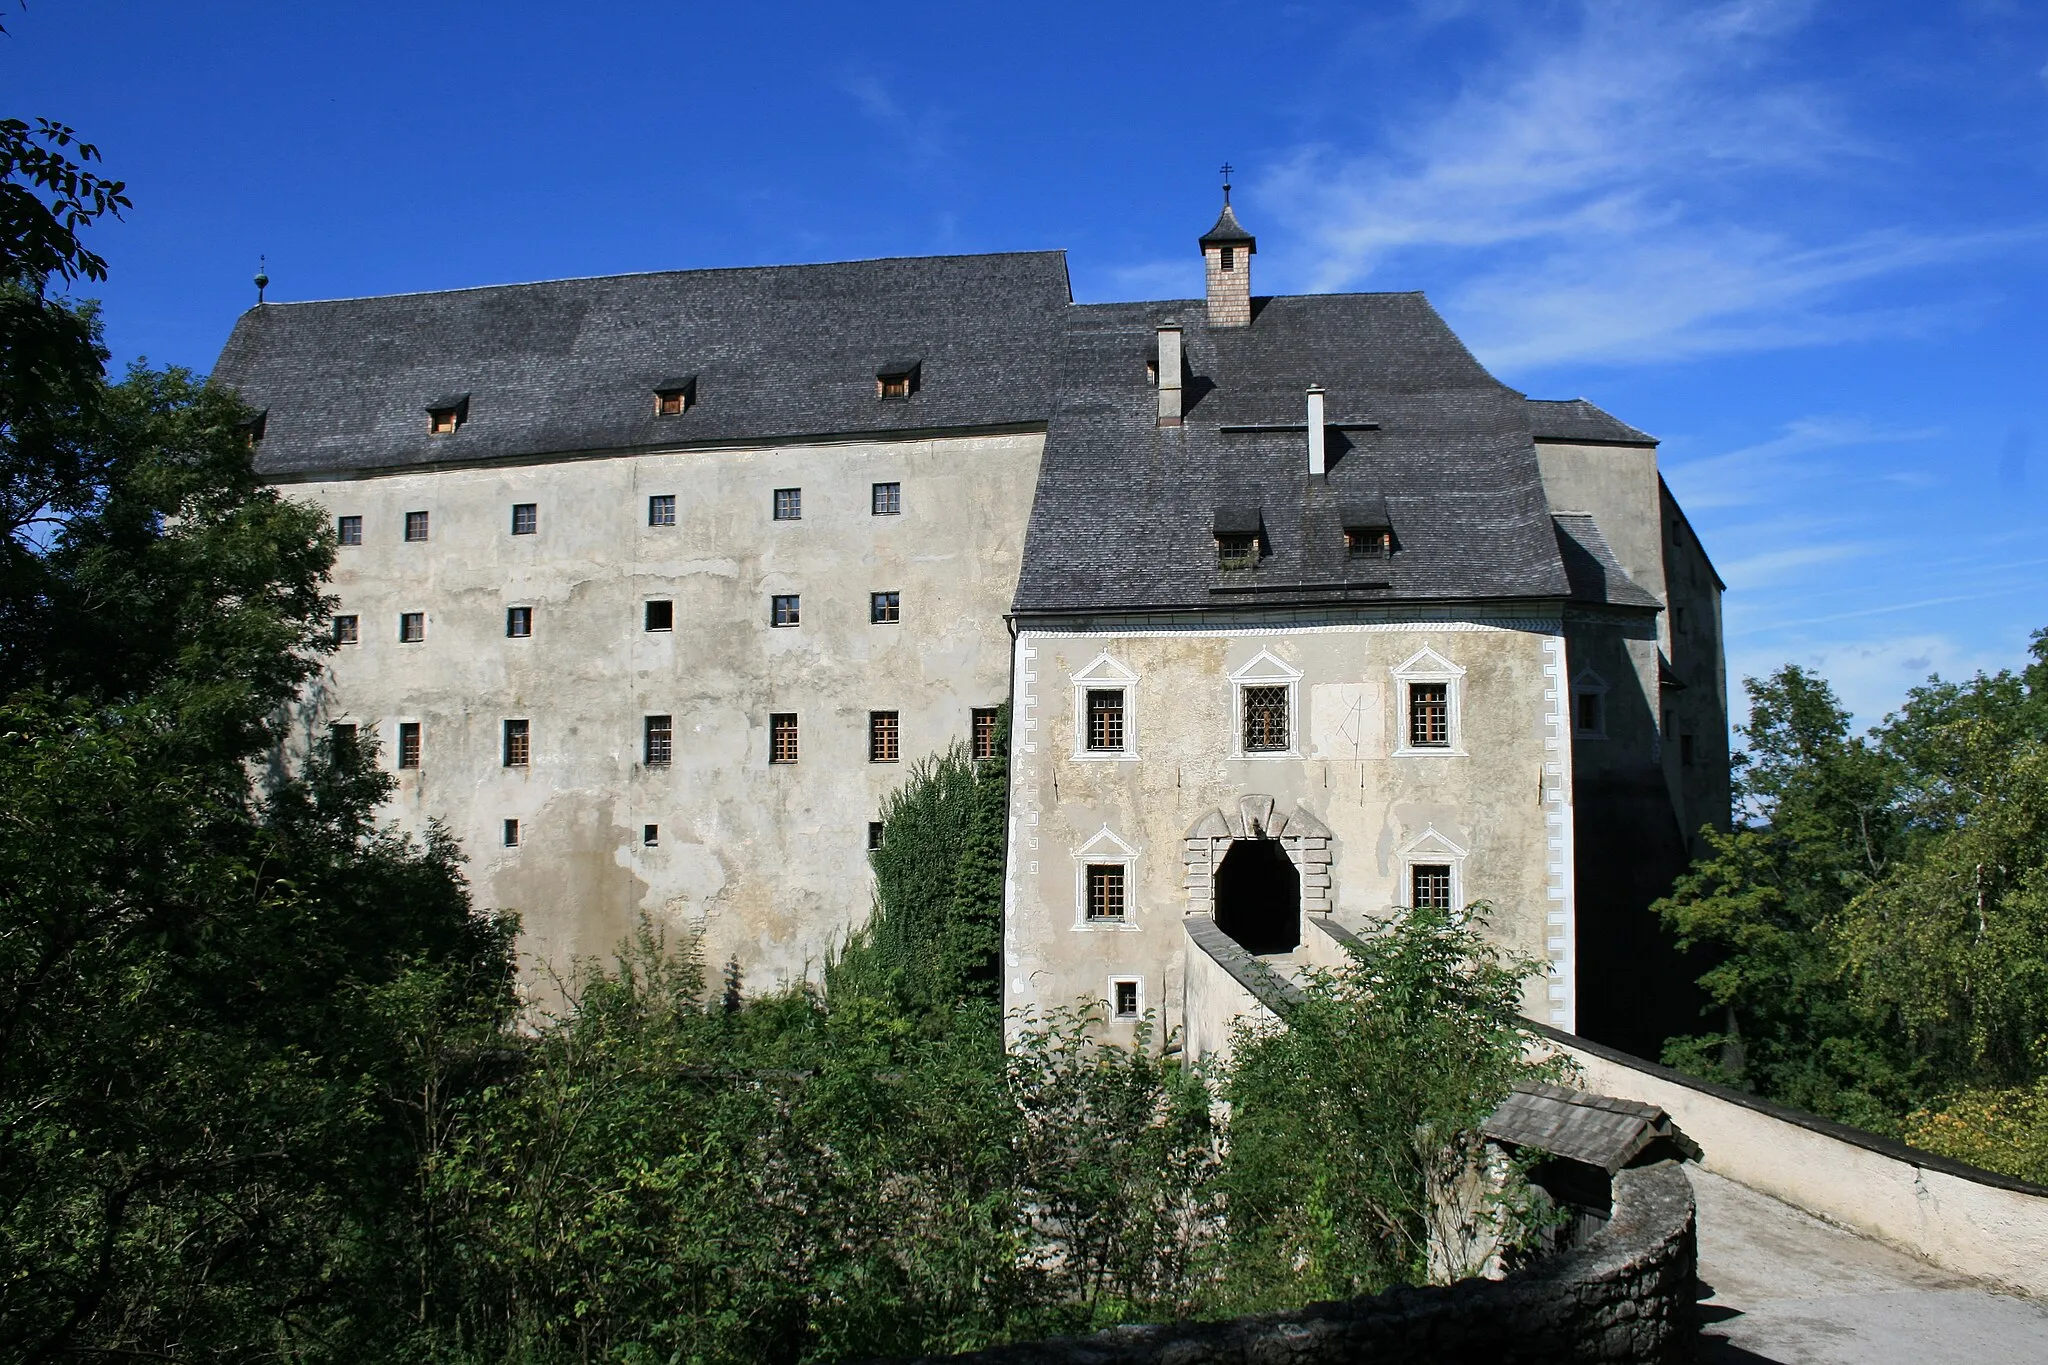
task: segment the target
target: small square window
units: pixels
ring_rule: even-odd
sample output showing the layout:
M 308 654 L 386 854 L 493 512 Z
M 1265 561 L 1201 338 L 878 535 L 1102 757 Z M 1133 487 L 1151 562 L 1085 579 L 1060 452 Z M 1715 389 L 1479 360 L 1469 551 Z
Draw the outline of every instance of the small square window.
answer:
M 648 632 L 661 632 L 672 631 L 674 627 L 674 604 L 672 600 L 649 600 L 644 603 L 644 630 Z
M 397 767 L 402 770 L 416 770 L 421 767 L 422 753 L 422 726 L 416 722 L 405 722 L 398 725 Z
M 1288 710 L 1288 687 L 1281 686 L 1248 686 L 1243 689 L 1243 745 L 1245 752 L 1286 752 L 1291 743 Z
M 643 758 L 646 765 L 651 767 L 669 765 L 672 760 L 673 730 L 671 715 L 649 715 L 644 720 Z
M 503 766 L 510 768 L 530 766 L 530 722 L 524 719 L 508 720 L 503 725 Z
M 1452 869 L 1447 865 L 1414 865 L 1411 869 L 1411 908 L 1452 909 Z
M 772 595 L 771 600 L 771 625 L 775 627 L 794 627 L 800 624 L 800 599 L 798 595 Z
M 356 614 L 334 616 L 332 623 L 332 638 L 336 645 L 353 645 L 359 642 L 359 618 Z
M 423 642 L 425 635 L 425 614 L 421 612 L 401 613 L 399 632 L 399 638 L 401 643 L 416 643 Z
M 429 409 L 430 433 L 437 435 L 453 433 L 461 423 L 463 416 L 461 406 L 443 406 Z
M 770 747 L 769 760 L 771 764 L 795 764 L 798 760 L 799 745 L 798 718 L 795 713 L 775 713 L 770 715 Z
M 971 713 L 972 757 L 978 760 L 998 758 L 998 708 L 974 708 Z
M 645 847 L 658 847 L 660 840 L 660 832 L 658 824 L 643 824 L 642 835 L 642 842 Z
M 347 750 L 352 750 L 358 741 L 359 727 L 354 723 L 334 723 L 329 726 L 330 747 L 338 753 Z
M 537 504 L 531 503 L 513 504 L 511 516 L 511 535 L 532 535 L 537 533 L 538 523 Z
M 502 842 L 504 847 L 518 847 L 521 841 L 521 834 L 520 821 L 515 818 L 507 818 L 502 821 Z
M 880 624 L 900 623 L 900 594 L 895 591 L 871 593 L 871 623 Z
M 515 606 L 507 608 L 506 627 L 506 635 L 510 638 L 523 638 L 530 637 L 532 633 L 533 608 L 529 606 Z
M 1086 898 L 1085 917 L 1088 922 L 1110 922 L 1123 921 L 1126 917 L 1125 865 L 1119 864 L 1091 864 L 1086 869 Z
M 1382 528 L 1347 528 L 1345 532 L 1346 554 L 1351 559 L 1377 559 L 1384 558 L 1391 554 L 1392 542 L 1391 532 Z
M 1134 1020 L 1140 1016 L 1140 982 L 1134 978 L 1113 980 L 1112 984 L 1112 1014 L 1115 1019 Z
M 1226 570 L 1239 570 L 1256 568 L 1260 552 L 1260 540 L 1256 534 L 1229 534 L 1216 536 L 1219 567 Z
M 339 544 L 345 546 L 358 546 L 362 545 L 363 519 L 360 515 L 350 515 L 337 518 L 337 539 Z
M 1448 747 L 1450 743 L 1449 724 L 1448 685 L 1444 683 L 1415 683 L 1409 685 L 1409 742 L 1412 747 Z
M 674 526 L 676 522 L 676 495 L 652 495 L 648 501 L 648 526 Z
M 429 538 L 429 513 L 425 511 L 412 511 L 405 514 L 404 540 L 408 542 L 426 542 Z
M 884 821 L 869 821 L 867 825 L 866 845 L 867 851 L 872 852 L 880 850 L 883 846 L 884 834 Z
M 654 390 L 656 416 L 661 417 L 670 417 L 682 415 L 694 405 L 694 380 L 677 380 Z
M 873 484 L 871 492 L 871 512 L 877 516 L 901 514 L 901 482 L 883 482 Z
M 907 400 L 919 389 L 920 366 L 914 363 L 898 363 L 881 370 L 877 375 L 877 396 L 884 400 Z
M 899 737 L 899 713 L 894 711 L 869 713 L 869 761 L 875 763 L 894 763 L 900 760 Z
M 802 511 L 801 488 L 783 488 L 774 490 L 773 497 L 773 515 L 775 520 L 790 520 L 801 519 Z
M 1125 695 L 1122 689 L 1091 689 L 1086 693 L 1087 715 L 1086 749 L 1096 752 L 1122 752 L 1125 747 Z

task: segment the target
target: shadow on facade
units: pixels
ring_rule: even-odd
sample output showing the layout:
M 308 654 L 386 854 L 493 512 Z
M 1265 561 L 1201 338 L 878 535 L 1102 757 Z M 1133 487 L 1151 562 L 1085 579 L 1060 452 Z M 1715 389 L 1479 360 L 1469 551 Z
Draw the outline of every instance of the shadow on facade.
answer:
M 1299 873 L 1278 839 L 1240 839 L 1233 841 L 1214 876 L 1215 920 L 1217 927 L 1247 951 L 1255 955 L 1287 953 L 1299 946 L 1301 935 L 1301 885 Z

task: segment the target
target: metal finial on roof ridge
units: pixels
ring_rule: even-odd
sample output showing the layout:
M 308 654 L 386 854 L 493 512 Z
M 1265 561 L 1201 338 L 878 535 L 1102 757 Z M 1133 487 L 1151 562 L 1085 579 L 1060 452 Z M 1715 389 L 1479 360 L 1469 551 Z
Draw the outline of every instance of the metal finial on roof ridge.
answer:
M 264 292 L 270 280 L 267 274 L 267 256 L 259 255 L 259 268 L 253 280 L 258 290 L 258 306 L 264 303 Z
M 1224 204 L 1227 208 L 1230 204 L 1232 186 L 1230 178 L 1233 170 L 1231 163 L 1226 162 L 1221 165 L 1222 184 Z

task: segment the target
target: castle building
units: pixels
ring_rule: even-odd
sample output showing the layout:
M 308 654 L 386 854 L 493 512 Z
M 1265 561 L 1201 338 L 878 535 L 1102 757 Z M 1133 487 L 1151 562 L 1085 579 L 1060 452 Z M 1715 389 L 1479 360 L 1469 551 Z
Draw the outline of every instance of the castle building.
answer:
M 1057 251 L 662 273 L 253 308 L 239 320 L 214 373 L 259 411 L 258 470 L 335 519 L 336 652 L 302 706 L 305 735 L 338 725 L 376 734 L 401 824 L 442 823 L 464 848 L 480 902 L 520 911 L 537 973 L 610 951 L 642 914 L 690 934 L 759 985 L 809 974 L 870 907 L 864 855 L 908 762 L 964 737 L 985 753 L 1003 700 L 1013 707 L 1004 997 L 1021 1011 L 1095 1002 L 1118 1030 L 1185 1010 L 1190 956 L 1216 933 L 1275 963 L 1297 960 L 1312 923 L 1364 928 L 1394 905 L 1490 902 L 1503 941 L 1551 965 L 1528 1000 L 1532 1017 L 1632 1043 L 1662 1002 L 1649 904 L 1683 865 L 1698 827 L 1727 821 L 1728 769 L 1718 578 L 1657 472 L 1655 440 L 1583 401 L 1532 401 L 1489 376 L 1419 293 L 1253 297 L 1254 240 L 1227 205 L 1204 237 L 1205 299 L 1078 306 Z

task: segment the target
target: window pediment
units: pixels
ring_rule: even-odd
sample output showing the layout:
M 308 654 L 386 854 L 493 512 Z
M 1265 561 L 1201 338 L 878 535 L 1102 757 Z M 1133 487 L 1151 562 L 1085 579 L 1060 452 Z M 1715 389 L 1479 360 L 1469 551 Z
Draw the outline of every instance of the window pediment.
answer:
M 1228 676 L 1233 683 L 1289 683 L 1298 681 L 1303 675 L 1302 671 L 1293 667 L 1268 651 L 1262 649 L 1256 656 Z
M 1410 679 L 1436 680 L 1462 677 L 1466 670 L 1447 659 L 1433 649 L 1425 646 L 1391 671 L 1397 678 Z

